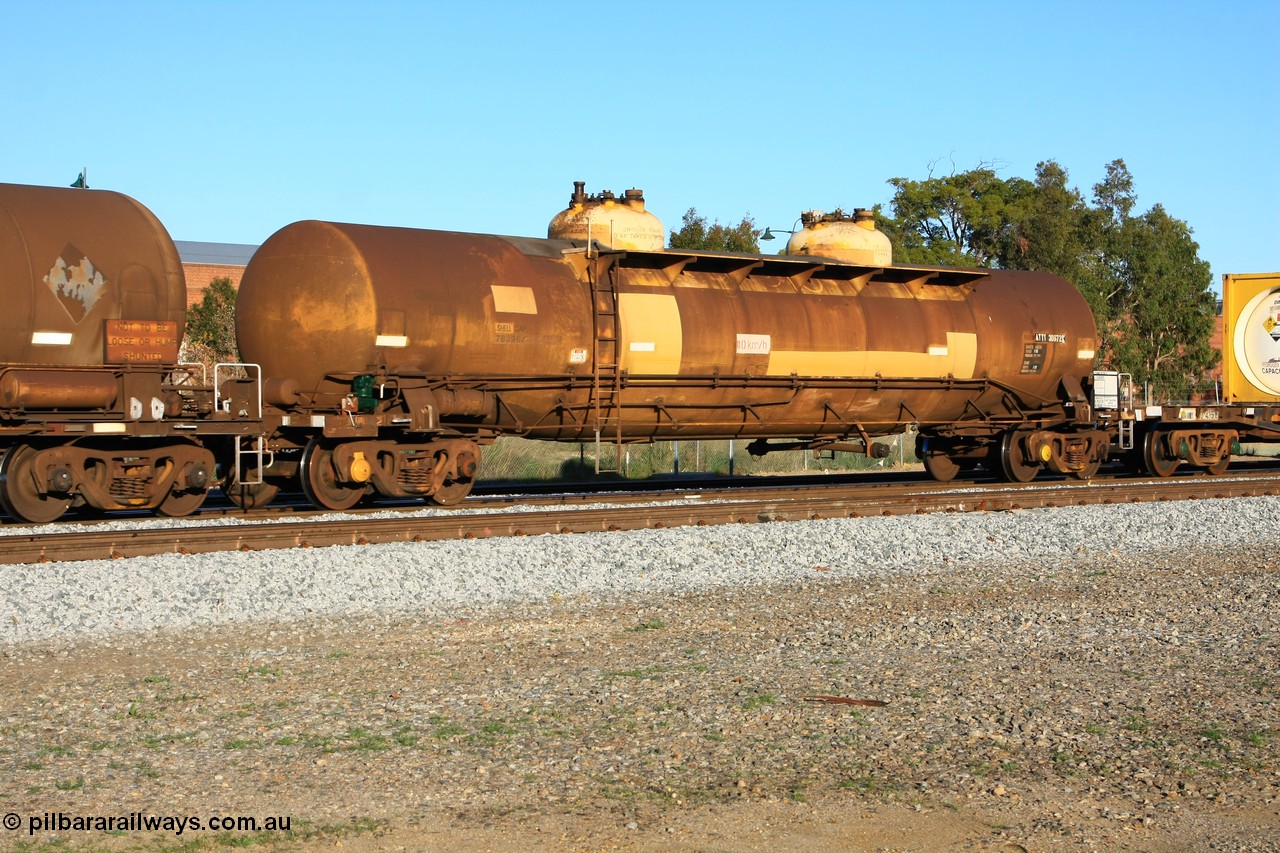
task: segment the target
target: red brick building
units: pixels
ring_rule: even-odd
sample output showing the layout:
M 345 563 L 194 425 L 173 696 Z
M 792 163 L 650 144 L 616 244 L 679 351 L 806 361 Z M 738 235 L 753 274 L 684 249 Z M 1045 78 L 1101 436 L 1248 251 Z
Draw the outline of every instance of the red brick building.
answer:
M 245 268 L 257 246 L 242 244 L 214 243 L 191 241 L 174 241 L 179 253 L 186 280 L 188 307 L 201 301 L 205 290 L 214 278 L 223 277 L 230 279 L 234 288 L 238 288 Z

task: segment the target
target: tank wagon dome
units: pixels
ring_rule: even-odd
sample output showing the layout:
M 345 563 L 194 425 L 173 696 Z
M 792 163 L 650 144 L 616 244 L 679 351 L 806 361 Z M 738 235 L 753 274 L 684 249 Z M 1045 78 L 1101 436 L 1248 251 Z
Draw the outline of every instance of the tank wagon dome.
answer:
M 888 266 L 892 264 L 892 249 L 889 237 L 875 228 L 874 215 L 870 210 L 858 208 L 849 216 L 838 209 L 830 214 L 815 209 L 801 214 L 802 229 L 792 235 L 787 246 L 787 254 L 825 257 L 852 263 L 876 266 Z
M 660 251 L 664 248 L 665 232 L 661 220 L 646 209 L 642 190 L 633 188 L 626 191 L 620 200 L 608 189 L 592 196 L 585 193 L 585 182 L 576 180 L 568 207 L 553 218 L 548 227 L 548 238 L 583 241 L 594 239 L 602 246 L 614 249 L 645 251 Z

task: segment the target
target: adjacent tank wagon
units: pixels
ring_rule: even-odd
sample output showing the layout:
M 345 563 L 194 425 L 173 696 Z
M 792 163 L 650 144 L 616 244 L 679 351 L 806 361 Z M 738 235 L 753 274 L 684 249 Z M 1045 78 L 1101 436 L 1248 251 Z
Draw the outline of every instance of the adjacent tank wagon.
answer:
M 193 382 L 177 365 L 186 309 L 185 281 L 178 254 L 163 225 L 147 208 L 127 196 L 113 192 L 0 184 L 0 358 L 0 501 L 9 517 L 30 522 L 52 522 L 74 504 L 105 510 L 153 509 L 166 515 L 186 515 L 203 501 L 217 465 L 209 437 L 258 431 L 257 425 L 218 422 L 211 389 Z

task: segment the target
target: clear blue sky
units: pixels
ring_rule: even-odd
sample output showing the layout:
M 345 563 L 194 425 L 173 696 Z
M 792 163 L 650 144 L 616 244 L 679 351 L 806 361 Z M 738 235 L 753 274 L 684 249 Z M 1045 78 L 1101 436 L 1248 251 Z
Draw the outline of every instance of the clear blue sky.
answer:
M 1002 176 L 1032 178 L 1037 161 L 1056 159 L 1088 198 L 1110 160 L 1123 157 L 1135 179 L 1140 212 L 1157 203 L 1190 224 L 1217 282 L 1223 272 L 1280 271 L 1280 0 L 1197 2 L 726 2 L 356 2 L 48 2 L 0 0 L 0 181 L 66 186 L 87 166 L 90 186 L 129 193 L 155 211 L 176 239 L 257 244 L 291 221 L 308 218 L 538 236 L 580 179 L 591 192 L 639 187 L 670 231 L 689 207 L 728 224 L 749 213 L 761 227 L 789 228 L 802 209 L 868 207 L 891 199 L 890 177 L 920 178 L 995 161 Z

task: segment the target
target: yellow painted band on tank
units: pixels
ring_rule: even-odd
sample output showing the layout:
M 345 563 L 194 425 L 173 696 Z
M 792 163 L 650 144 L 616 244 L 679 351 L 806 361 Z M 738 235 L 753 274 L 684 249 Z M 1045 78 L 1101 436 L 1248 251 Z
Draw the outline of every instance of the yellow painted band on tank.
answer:
M 621 368 L 635 374 L 675 375 L 679 373 L 681 364 L 683 335 L 679 309 L 674 294 L 620 293 L 618 297 L 619 318 L 622 335 L 620 351 Z
M 538 310 L 534 293 L 531 287 L 491 285 L 495 312 L 502 313 L 537 314 Z
M 926 352 L 876 351 L 775 351 L 770 354 L 767 375 L 788 375 L 793 373 L 804 376 L 847 377 L 887 376 L 936 378 L 951 375 L 957 378 L 973 378 L 977 360 L 977 336 L 973 333 L 947 332 L 946 355 L 932 355 Z

